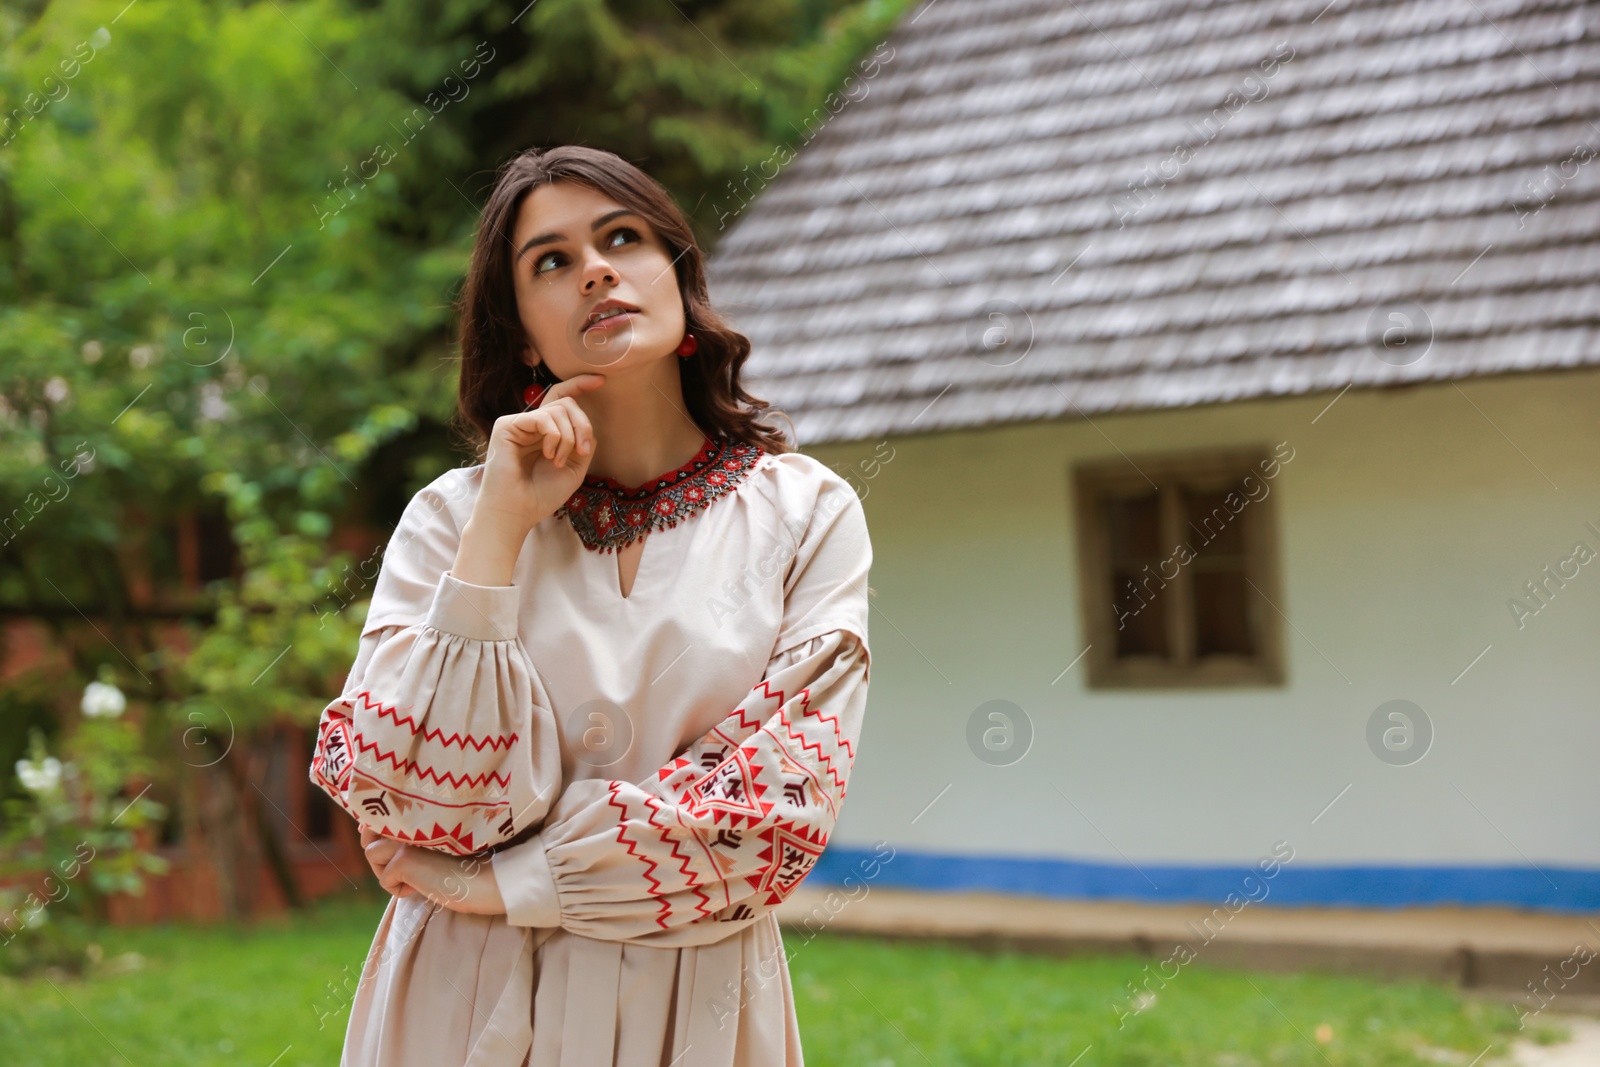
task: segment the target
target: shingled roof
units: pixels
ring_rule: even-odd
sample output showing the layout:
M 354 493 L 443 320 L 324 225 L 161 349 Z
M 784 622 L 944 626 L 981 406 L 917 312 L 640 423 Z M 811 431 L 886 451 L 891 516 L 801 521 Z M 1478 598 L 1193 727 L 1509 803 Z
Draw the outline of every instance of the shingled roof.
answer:
M 711 260 L 712 296 L 756 345 L 748 370 L 752 391 L 787 411 L 803 444 L 1008 423 L 1597 364 L 1600 351 L 1600 10 L 1579 0 L 1510 3 L 1493 0 L 932 0 L 908 14 L 838 110 L 732 223 Z

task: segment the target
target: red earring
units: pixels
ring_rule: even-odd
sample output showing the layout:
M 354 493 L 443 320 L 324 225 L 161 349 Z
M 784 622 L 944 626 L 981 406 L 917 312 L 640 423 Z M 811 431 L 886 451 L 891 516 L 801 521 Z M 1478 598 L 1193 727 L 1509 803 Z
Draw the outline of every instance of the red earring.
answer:
M 529 385 L 524 391 L 523 398 L 526 408 L 537 408 L 549 388 L 538 383 Z
M 691 356 L 697 351 L 698 345 L 697 338 L 691 333 L 686 333 L 680 344 L 676 349 L 676 353 L 682 358 L 686 358 Z

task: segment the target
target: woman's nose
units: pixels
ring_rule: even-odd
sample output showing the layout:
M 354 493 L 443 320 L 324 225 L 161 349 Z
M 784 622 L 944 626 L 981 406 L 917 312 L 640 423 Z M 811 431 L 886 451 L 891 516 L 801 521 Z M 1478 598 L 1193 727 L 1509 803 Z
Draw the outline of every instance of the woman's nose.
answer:
M 587 264 L 584 274 L 584 287 L 586 292 L 591 291 L 598 285 L 615 285 L 617 281 L 616 273 L 609 263 L 602 258 L 596 257 Z

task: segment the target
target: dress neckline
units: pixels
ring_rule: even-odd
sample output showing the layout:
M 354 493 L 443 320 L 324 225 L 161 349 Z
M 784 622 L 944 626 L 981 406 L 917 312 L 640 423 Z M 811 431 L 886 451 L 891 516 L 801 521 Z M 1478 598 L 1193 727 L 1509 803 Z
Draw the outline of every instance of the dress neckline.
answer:
M 707 436 L 698 452 L 686 463 L 632 488 L 606 476 L 588 476 L 555 514 L 566 517 L 586 548 L 600 552 L 613 552 L 657 529 L 670 528 L 694 516 L 737 487 L 765 452 L 760 446 L 721 437 Z

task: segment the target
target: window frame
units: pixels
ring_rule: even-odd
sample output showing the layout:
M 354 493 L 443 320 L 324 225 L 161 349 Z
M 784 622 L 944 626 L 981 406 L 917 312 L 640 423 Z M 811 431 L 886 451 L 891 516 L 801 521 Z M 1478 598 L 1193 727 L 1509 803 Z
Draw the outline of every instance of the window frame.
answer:
M 1070 466 L 1069 479 L 1077 540 L 1079 618 L 1089 647 L 1084 654 L 1089 689 L 1135 689 L 1280 687 L 1286 684 L 1281 586 L 1276 504 L 1279 488 L 1264 472 L 1280 461 L 1268 446 L 1208 449 L 1078 462 Z M 1115 597 L 1109 523 L 1105 521 L 1101 503 L 1109 498 L 1145 496 L 1155 482 L 1160 506 L 1160 544 L 1182 529 L 1182 493 L 1229 490 L 1251 472 L 1270 487 L 1265 497 L 1249 501 L 1235 516 L 1240 523 L 1246 579 L 1258 588 L 1247 592 L 1247 616 L 1259 649 L 1253 656 L 1211 656 L 1202 661 L 1194 658 L 1195 634 L 1192 607 L 1193 564 L 1183 564 L 1160 592 L 1169 599 L 1167 645 L 1177 653 L 1174 659 L 1116 656 Z M 1181 544 L 1192 547 L 1192 537 L 1170 542 L 1169 555 Z

